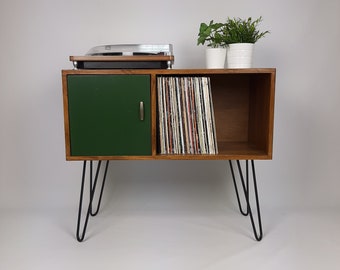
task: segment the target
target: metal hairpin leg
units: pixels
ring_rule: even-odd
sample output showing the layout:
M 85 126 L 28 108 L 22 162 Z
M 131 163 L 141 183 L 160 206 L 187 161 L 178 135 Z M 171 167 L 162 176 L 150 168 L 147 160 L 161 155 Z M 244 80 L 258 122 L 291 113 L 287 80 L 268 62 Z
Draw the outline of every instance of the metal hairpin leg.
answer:
M 246 181 L 245 183 L 244 176 L 239 160 L 236 160 L 239 173 L 239 177 L 242 185 L 246 202 L 246 209 L 244 210 L 241 204 L 240 198 L 239 194 L 232 162 L 230 159 L 229 163 L 233 180 L 237 198 L 239 209 L 242 215 L 246 216 L 250 216 L 251 223 L 255 238 L 258 242 L 262 239 L 263 235 L 261 217 L 258 194 L 255 169 L 254 160 L 251 160 L 252 177 L 254 186 L 255 201 L 257 214 L 258 226 L 258 231 L 256 228 L 254 220 L 253 213 L 252 209 L 250 205 L 249 192 L 249 161 L 247 160 L 245 161 L 246 165 L 245 164 L 246 174 Z
M 79 206 L 77 224 L 77 228 L 76 237 L 79 242 L 83 241 L 86 233 L 87 226 L 90 214 L 92 216 L 97 215 L 99 211 L 105 183 L 108 167 L 109 161 L 106 161 L 100 193 L 97 206 L 95 211 L 93 211 L 93 201 L 96 189 L 98 177 L 101 169 L 102 161 L 98 161 L 95 177 L 93 180 L 93 161 L 90 161 L 90 177 L 89 175 L 90 180 L 89 197 L 89 201 L 87 210 L 83 227 L 82 233 L 80 235 L 80 227 L 82 212 L 82 207 L 84 194 L 84 190 L 86 174 L 86 165 L 87 161 L 84 161 L 83 164 L 82 181 L 81 186 Z

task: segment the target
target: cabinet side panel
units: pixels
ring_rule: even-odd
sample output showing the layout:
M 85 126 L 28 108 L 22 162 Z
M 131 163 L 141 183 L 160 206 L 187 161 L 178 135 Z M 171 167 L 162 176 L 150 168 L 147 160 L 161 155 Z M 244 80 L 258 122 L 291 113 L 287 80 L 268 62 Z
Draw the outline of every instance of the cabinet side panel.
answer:
M 252 87 L 250 97 L 250 102 L 249 141 L 258 148 L 263 150 L 268 156 L 268 158 L 271 158 L 272 154 L 273 121 L 273 111 L 272 100 L 273 92 L 271 80 L 273 74 L 256 74 L 252 76 L 251 85 Z
M 67 76 L 65 72 L 62 72 L 62 82 L 63 100 L 64 118 L 64 122 L 65 142 L 65 146 L 66 158 L 68 159 L 70 156 L 70 139 L 69 122 L 69 118 L 68 99 L 68 95 L 67 80 Z

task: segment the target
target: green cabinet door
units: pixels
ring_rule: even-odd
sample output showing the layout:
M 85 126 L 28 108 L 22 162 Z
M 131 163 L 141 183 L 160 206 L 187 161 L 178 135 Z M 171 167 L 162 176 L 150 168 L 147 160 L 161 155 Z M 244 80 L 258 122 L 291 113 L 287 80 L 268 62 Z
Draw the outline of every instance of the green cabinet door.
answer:
M 70 146 L 71 156 L 98 156 L 151 155 L 151 126 L 150 75 L 67 75 L 70 141 Z

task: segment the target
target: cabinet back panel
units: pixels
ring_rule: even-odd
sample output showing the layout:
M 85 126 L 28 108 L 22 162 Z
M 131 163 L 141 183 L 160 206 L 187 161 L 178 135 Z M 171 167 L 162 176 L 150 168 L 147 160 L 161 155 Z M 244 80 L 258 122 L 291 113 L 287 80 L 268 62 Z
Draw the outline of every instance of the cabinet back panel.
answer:
M 211 82 L 212 94 L 216 126 L 217 140 L 219 144 L 227 142 L 244 142 L 248 141 L 249 106 L 249 79 L 248 75 L 211 75 Z

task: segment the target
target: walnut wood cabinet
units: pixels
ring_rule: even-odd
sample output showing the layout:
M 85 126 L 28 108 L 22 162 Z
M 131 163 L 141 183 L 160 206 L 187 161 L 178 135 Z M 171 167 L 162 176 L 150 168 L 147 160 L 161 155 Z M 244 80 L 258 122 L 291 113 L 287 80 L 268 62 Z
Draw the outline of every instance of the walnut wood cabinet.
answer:
M 62 70 L 65 126 L 66 152 L 66 160 L 107 160 L 130 159 L 237 159 L 272 159 L 274 109 L 275 69 L 215 69 L 133 70 Z M 219 152 L 215 155 L 169 155 L 159 154 L 158 143 L 159 137 L 157 133 L 157 86 L 156 81 L 158 76 L 208 76 L 211 81 L 211 87 L 215 118 L 217 143 Z

